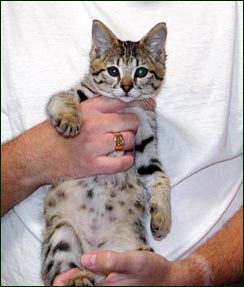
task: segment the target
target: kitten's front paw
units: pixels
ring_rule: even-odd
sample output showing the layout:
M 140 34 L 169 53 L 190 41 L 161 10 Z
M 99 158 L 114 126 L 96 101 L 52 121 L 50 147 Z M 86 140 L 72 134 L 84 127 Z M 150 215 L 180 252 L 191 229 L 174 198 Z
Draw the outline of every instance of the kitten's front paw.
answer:
M 79 133 L 80 129 L 81 122 L 80 113 L 72 111 L 71 111 L 68 109 L 64 109 L 64 110 L 56 115 L 52 119 L 52 121 L 57 130 L 57 131 L 65 136 L 74 136 Z
M 81 124 L 81 119 L 80 108 L 78 100 L 72 95 L 64 93 L 60 93 L 52 97 L 49 102 L 47 106 L 47 111 L 50 118 L 54 126 L 56 127 L 57 131 L 65 136 L 73 136 L 79 133 Z
M 69 280 L 66 281 L 66 285 L 64 286 L 95 286 L 95 281 L 93 276 L 90 272 L 84 271 L 79 271 L 70 277 Z
M 152 234 L 155 240 L 160 240 L 167 236 L 170 230 L 171 224 L 171 214 L 169 206 L 166 206 L 162 204 L 162 206 L 157 203 L 152 201 L 150 204 L 151 222 L 151 228 Z

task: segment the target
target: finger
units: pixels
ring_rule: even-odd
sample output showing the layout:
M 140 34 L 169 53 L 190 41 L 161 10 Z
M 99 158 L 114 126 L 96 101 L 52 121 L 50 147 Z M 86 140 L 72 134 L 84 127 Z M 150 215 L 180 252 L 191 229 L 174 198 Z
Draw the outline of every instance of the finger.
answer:
M 60 274 L 56 277 L 54 281 L 53 286 L 65 286 L 66 282 L 71 276 L 77 272 L 81 271 L 77 268 L 73 268 L 66 272 Z
M 83 103 L 94 105 L 96 106 L 97 110 L 104 113 L 108 113 L 117 112 L 125 109 L 129 107 L 140 107 L 144 109 L 145 110 L 154 110 L 156 106 L 156 104 L 155 100 L 151 98 L 139 100 L 132 101 L 127 103 L 123 102 L 120 100 L 102 96 L 98 96 L 98 97 L 90 99 L 84 102 Z
M 102 164 L 103 160 L 106 160 L 110 159 L 107 156 L 115 151 L 116 151 L 115 137 L 114 133 L 107 133 L 105 134 L 100 136 L 96 134 L 94 139 L 94 136 L 86 146 L 86 152 L 96 158 L 102 157 L 101 162 Z M 124 141 L 124 145 L 122 145 L 120 150 L 126 152 L 131 151 L 134 149 L 135 143 L 135 136 L 133 132 L 122 132 L 118 134 L 122 135 Z M 107 163 L 110 164 L 110 162 Z
M 103 141 L 103 146 L 102 144 L 98 144 L 97 149 L 99 153 L 106 155 L 115 151 L 114 135 L 113 133 L 109 133 L 105 135 Z M 124 151 L 128 151 L 133 149 L 135 145 L 135 136 L 133 132 L 122 132 L 118 134 L 121 134 L 124 140 L 124 147 L 122 147 L 123 152 Z
M 108 97 L 99 96 L 94 98 L 93 98 L 86 101 L 82 102 L 82 104 L 89 106 L 94 109 L 94 107 L 95 107 L 97 111 L 104 113 L 111 113 L 120 111 L 126 108 L 127 107 L 126 103 L 123 102 L 119 100 L 110 98 Z M 89 108 L 88 106 L 87 108 Z
M 134 158 L 132 153 L 130 152 L 128 152 L 123 155 L 124 156 L 116 157 L 101 156 L 97 158 L 95 164 L 97 168 L 95 169 L 95 173 L 98 174 L 108 174 L 115 173 L 128 170 L 134 163 Z
M 126 273 L 130 274 L 134 268 L 134 265 L 138 263 L 137 261 L 138 255 L 141 253 L 136 254 L 136 257 L 134 252 L 123 252 L 123 253 L 108 251 L 101 251 L 97 252 L 93 252 L 89 254 L 86 254 L 82 256 L 82 265 L 86 268 L 92 271 L 104 274 L 108 274 L 112 272 L 125 273 Z
M 99 116 L 96 118 L 96 122 L 92 123 L 94 124 L 93 130 L 105 132 L 111 132 L 109 133 L 115 132 L 128 131 L 132 131 L 136 132 L 139 126 L 139 120 L 136 114 L 132 113 L 110 113 L 108 114 L 103 114 Z
M 156 107 L 156 103 L 154 99 L 153 98 L 149 98 L 127 102 L 123 102 L 117 99 L 106 98 L 104 97 L 99 97 L 103 100 L 99 103 L 101 104 L 100 109 L 100 111 L 105 112 L 103 113 L 115 112 L 123 110 L 130 107 L 137 107 L 141 108 L 145 110 L 154 110 Z
M 155 100 L 151 98 L 146 98 L 148 99 L 145 99 L 129 102 L 127 107 L 139 107 L 145 110 L 151 110 L 151 111 L 155 110 L 156 106 L 156 104 Z
M 96 151 L 97 156 L 106 156 L 115 151 L 116 150 L 116 146 L 114 140 L 115 135 L 112 133 L 107 133 L 98 140 L 94 141 L 94 143 L 88 147 L 90 149 L 90 153 Z M 124 142 L 124 146 L 121 147 L 121 151 L 132 151 L 135 145 L 135 136 L 133 132 L 122 132 L 118 134 L 122 135 Z

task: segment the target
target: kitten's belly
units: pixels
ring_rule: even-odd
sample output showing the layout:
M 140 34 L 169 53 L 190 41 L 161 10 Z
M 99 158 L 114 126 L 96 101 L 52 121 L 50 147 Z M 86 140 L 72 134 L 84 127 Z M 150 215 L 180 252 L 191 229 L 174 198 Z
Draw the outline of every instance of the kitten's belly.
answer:
M 78 236 L 82 238 L 84 251 L 86 252 L 92 249 L 110 249 L 119 251 L 128 249 L 128 242 L 130 242 L 129 250 L 138 248 L 138 241 L 135 240 L 135 234 L 133 226 L 136 222 L 144 217 L 145 209 L 145 202 L 142 188 L 133 182 L 133 177 L 128 184 L 124 184 L 120 183 L 115 185 L 105 178 L 98 183 L 90 178 L 89 179 L 68 181 L 61 184 L 55 189 L 57 194 L 61 189 L 64 193 L 64 199 L 59 201 L 55 208 L 58 215 L 71 223 L 76 231 Z

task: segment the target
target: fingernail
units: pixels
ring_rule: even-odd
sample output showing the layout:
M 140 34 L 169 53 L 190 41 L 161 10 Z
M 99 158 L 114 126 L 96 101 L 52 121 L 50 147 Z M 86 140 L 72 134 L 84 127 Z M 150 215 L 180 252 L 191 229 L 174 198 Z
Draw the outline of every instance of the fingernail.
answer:
M 95 265 L 96 258 L 96 254 L 86 254 L 82 256 L 81 261 L 83 266 L 88 267 L 94 267 Z

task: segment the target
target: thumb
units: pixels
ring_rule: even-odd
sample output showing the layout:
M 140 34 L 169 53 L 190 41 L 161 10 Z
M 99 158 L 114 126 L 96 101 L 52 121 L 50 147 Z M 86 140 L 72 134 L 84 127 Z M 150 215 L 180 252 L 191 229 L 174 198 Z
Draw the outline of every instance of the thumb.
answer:
M 87 269 L 94 272 L 101 273 L 106 275 L 112 272 L 123 273 L 131 273 L 131 268 L 135 262 L 134 261 L 135 257 L 129 252 L 124 252 L 122 253 L 110 251 L 99 251 L 90 253 L 83 255 L 81 261 L 83 266 Z

